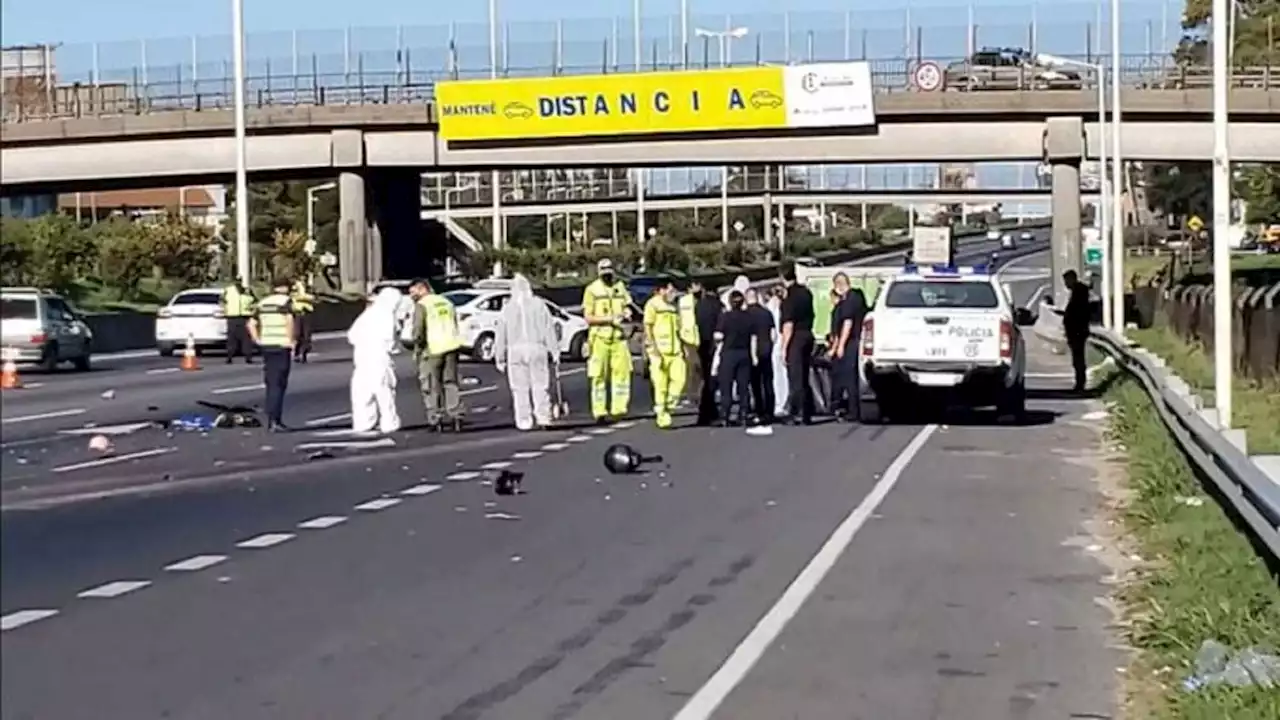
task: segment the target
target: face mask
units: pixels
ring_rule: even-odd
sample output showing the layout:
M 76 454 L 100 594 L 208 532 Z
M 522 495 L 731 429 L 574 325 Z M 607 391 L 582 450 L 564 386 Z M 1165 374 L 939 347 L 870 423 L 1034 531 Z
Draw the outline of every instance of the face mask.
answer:
M 613 283 L 615 277 L 613 272 L 603 272 L 600 277 L 603 281 L 608 284 Z

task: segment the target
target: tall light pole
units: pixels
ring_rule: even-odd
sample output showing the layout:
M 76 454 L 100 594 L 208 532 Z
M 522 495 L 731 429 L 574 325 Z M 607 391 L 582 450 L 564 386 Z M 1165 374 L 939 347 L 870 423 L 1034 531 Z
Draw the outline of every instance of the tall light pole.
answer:
M 1049 67 L 1075 67 L 1089 70 L 1094 73 L 1097 86 L 1099 153 L 1099 197 L 1098 204 L 1099 240 L 1102 247 L 1102 265 L 1099 291 L 1103 302 L 1103 326 L 1109 328 L 1114 327 L 1113 307 L 1117 300 L 1123 304 L 1123 291 L 1112 287 L 1110 268 L 1115 261 L 1108 239 L 1122 233 L 1108 207 L 1107 157 L 1106 72 L 1102 64 L 1088 63 L 1046 54 L 1037 54 L 1036 59 L 1038 65 Z
M 688 70 L 689 60 L 689 29 L 688 25 L 689 15 L 689 0 L 681 0 L 680 9 L 680 20 L 682 55 L 682 67 Z
M 637 243 L 642 246 L 645 244 L 646 236 L 645 202 L 645 169 L 639 166 L 636 170 L 636 182 L 637 226 Z M 642 60 L 641 5 L 641 0 L 633 0 L 634 60 L 634 71 L 638 73 L 641 71 Z
M 721 169 L 721 233 L 722 243 L 727 244 L 729 240 L 729 214 L 728 191 L 729 178 L 728 171 L 728 166 L 722 166 Z
M 1111 70 L 1112 116 L 1111 136 L 1112 162 L 1112 218 L 1114 226 L 1111 251 L 1112 261 L 1112 328 L 1118 333 L 1124 334 L 1125 328 L 1125 285 L 1124 272 L 1125 258 L 1123 193 L 1125 188 L 1122 140 L 1121 59 L 1120 0 L 1111 0 Z
M 244 34 L 243 19 L 243 0 L 232 0 L 234 98 L 234 126 L 236 163 L 235 172 L 235 191 L 237 276 L 247 288 L 250 284 L 249 199 L 247 184 L 246 118 L 244 89 L 245 81 Z
M 1213 115 L 1213 268 L 1214 290 L 1214 372 L 1215 402 L 1220 428 L 1230 428 L 1232 424 L 1232 314 L 1229 234 L 1231 194 L 1230 176 L 1228 97 L 1230 80 L 1229 0 L 1214 0 L 1212 7 L 1213 84 L 1212 93 Z
M 491 174 L 492 212 L 492 228 L 493 242 L 495 251 L 500 251 L 505 247 L 504 226 L 502 215 L 501 204 L 500 171 L 495 168 Z M 498 76 L 498 39 L 497 0 L 489 0 L 488 6 L 489 18 L 489 49 L 491 69 L 490 75 L 492 79 L 496 80 Z M 492 273 L 494 277 L 501 277 L 503 273 L 503 264 L 500 259 L 494 263 Z
M 749 32 L 749 28 L 745 27 L 736 27 L 730 29 L 721 31 L 698 28 L 695 29 L 695 35 L 699 37 L 714 38 L 718 40 L 719 47 L 720 63 L 722 67 L 728 66 L 728 44 L 733 39 L 740 39 L 746 36 Z

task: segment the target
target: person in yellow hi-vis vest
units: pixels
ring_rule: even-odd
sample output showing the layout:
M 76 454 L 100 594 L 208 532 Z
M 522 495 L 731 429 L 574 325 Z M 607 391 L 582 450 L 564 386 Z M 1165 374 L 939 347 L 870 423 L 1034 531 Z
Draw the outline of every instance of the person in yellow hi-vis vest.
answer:
M 226 363 L 231 364 L 236 355 L 243 355 L 246 363 L 251 363 L 254 353 L 254 347 L 248 329 L 248 322 L 255 312 L 254 305 L 255 299 L 251 291 L 246 288 L 241 280 L 237 279 L 224 288 L 221 299 L 222 310 L 227 323 L 226 348 Z
M 292 352 L 295 345 L 296 330 L 289 292 L 288 280 L 278 280 L 273 283 L 273 292 L 258 303 L 255 314 L 248 322 L 248 332 L 262 351 L 265 392 L 264 408 L 267 418 L 268 429 L 274 432 L 287 431 L 282 418 L 284 401 L 290 375 Z
M 612 261 L 606 258 L 599 261 L 597 268 L 599 277 L 585 288 L 582 302 L 583 314 L 590 328 L 588 338 L 589 355 L 587 369 L 590 382 L 592 415 L 599 424 L 619 419 L 627 414 L 631 391 L 632 360 L 623 323 L 630 318 L 629 295 L 624 283 L 617 279 Z
M 427 280 L 415 279 L 408 292 L 417 304 L 414 318 L 415 326 L 413 346 L 422 392 L 428 427 L 437 431 L 448 425 L 456 432 L 461 430 L 463 410 L 459 386 L 459 356 L 463 343 L 459 329 L 455 306 L 446 298 L 433 292 Z
M 676 289 L 672 281 L 666 280 L 657 289 L 644 308 L 645 349 L 653 392 L 656 423 L 659 428 L 669 428 L 672 424 L 672 413 L 683 391 L 687 376 L 686 353 L 680 314 L 674 302 Z
M 296 339 L 293 358 L 296 362 L 306 363 L 312 347 L 312 325 L 311 316 L 314 311 L 314 297 L 306 283 L 301 279 L 296 279 L 292 286 L 290 294 L 295 319 Z
M 684 348 L 686 373 L 686 382 L 685 387 L 689 400 L 696 402 L 701 392 L 701 371 L 699 353 L 700 336 L 697 324 L 696 309 L 698 298 L 693 291 L 693 284 L 686 288 L 677 288 L 685 291 L 678 297 L 677 308 L 679 316 L 680 338 Z

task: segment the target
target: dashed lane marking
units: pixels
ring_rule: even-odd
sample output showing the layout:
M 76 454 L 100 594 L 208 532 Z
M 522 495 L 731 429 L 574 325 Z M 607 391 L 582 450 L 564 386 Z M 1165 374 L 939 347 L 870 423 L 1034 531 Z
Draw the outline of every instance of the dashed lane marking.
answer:
M 118 597 L 128 593 L 136 591 L 151 585 L 151 581 L 134 580 L 130 581 L 114 581 L 78 593 L 77 597 L 85 599 L 93 598 L 106 599 Z
M 315 418 L 304 423 L 307 426 L 326 425 L 331 423 L 351 419 L 351 413 L 346 412 L 332 415 Z
M 395 498 L 377 498 L 355 506 L 355 510 L 367 511 L 371 512 L 380 511 L 394 506 L 400 504 L 402 500 Z
M 911 461 L 937 429 L 938 425 L 928 425 L 921 429 L 889 466 L 860 504 L 842 521 L 773 606 L 732 652 L 716 672 L 686 703 L 672 720 L 708 720 L 734 688 L 743 680 L 773 642 L 793 618 L 850 545 L 854 537 L 895 485 Z
M 173 447 L 158 448 L 102 458 L 94 460 L 60 466 L 52 468 L 53 472 L 60 473 L 99 467 L 176 452 L 179 448 Z
M 288 533 L 267 533 L 236 543 L 237 547 L 249 549 L 259 549 L 268 548 L 285 542 L 295 537 L 295 535 Z
M 411 496 L 423 496 L 431 494 L 442 489 L 442 485 L 432 484 L 420 484 L 402 490 L 400 494 Z
M 142 422 L 121 424 L 109 426 L 93 426 L 63 430 L 58 432 L 63 435 L 81 436 L 94 435 L 109 435 L 113 436 L 130 434 L 157 425 L 153 422 L 148 421 Z
M 0 617 L 0 631 L 8 631 L 42 620 L 58 615 L 60 611 L 51 609 L 27 609 L 10 613 Z
M 84 414 L 88 411 L 83 408 L 73 408 L 69 409 L 13 417 L 5 418 L 0 418 L 0 424 L 15 424 L 42 420 L 75 416 Z
M 591 438 L 585 435 L 575 435 L 566 439 L 566 442 L 571 443 L 582 443 L 589 442 Z
M 616 431 L 614 428 L 608 427 L 602 428 L 594 428 L 588 431 L 590 433 L 594 435 L 601 436 L 612 434 Z
M 511 467 L 514 463 L 510 461 L 492 461 L 481 466 L 481 470 L 498 470 Z
M 397 445 L 396 441 L 388 436 L 376 439 L 341 441 L 328 441 L 301 443 L 294 448 L 298 451 L 304 451 L 330 449 L 373 449 L 389 447 L 393 447 Z
M 231 394 L 255 391 L 265 389 L 265 385 L 259 382 L 258 384 L 246 385 L 212 389 L 208 392 L 213 395 Z
M 636 421 L 632 420 L 626 420 L 616 424 L 616 428 L 621 429 L 628 429 L 636 425 Z
M 227 560 L 227 556 L 223 555 L 200 555 L 170 564 L 164 568 L 166 571 L 187 572 L 192 572 L 202 570 Z
M 462 481 L 475 479 L 480 477 L 481 473 L 476 471 L 459 471 L 446 476 L 446 479 L 452 481 Z
M 344 522 L 348 519 L 343 516 L 321 516 L 299 523 L 298 527 L 306 529 L 328 529 Z
M 543 453 L 539 451 L 520 451 L 512 454 L 511 457 L 515 460 L 528 460 L 543 456 Z
M 545 451 L 558 451 L 566 449 L 571 446 L 567 443 L 547 443 L 540 448 Z
M 182 371 L 182 368 L 178 367 L 173 367 L 169 368 L 156 368 L 145 371 L 145 374 L 152 375 L 157 375 L 177 373 Z

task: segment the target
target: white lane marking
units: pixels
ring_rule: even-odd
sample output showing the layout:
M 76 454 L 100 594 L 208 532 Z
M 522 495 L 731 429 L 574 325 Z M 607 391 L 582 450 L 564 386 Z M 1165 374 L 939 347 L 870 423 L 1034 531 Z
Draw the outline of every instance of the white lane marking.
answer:
M 174 367 L 170 368 L 156 368 L 145 371 L 145 374 L 152 375 L 156 375 L 176 373 L 182 371 L 182 368 L 178 367 Z
M 497 470 L 511 467 L 513 463 L 509 461 L 492 461 L 481 466 L 481 469 L 486 470 Z
M 818 551 L 773 606 L 733 651 L 724 663 L 700 689 L 686 703 L 673 720 L 708 720 L 728 695 L 747 675 L 766 650 L 796 614 L 852 542 L 853 538 L 896 484 L 911 461 L 937 429 L 938 425 L 928 425 L 921 429 L 893 461 L 866 497 L 836 528 Z
M 136 581 L 115 581 L 77 593 L 77 597 L 86 599 L 93 598 L 100 598 L 105 599 L 114 598 L 149 586 L 152 582 L 135 580 Z
M 462 481 L 474 479 L 480 477 L 481 473 L 474 471 L 459 471 L 446 476 L 446 480 L 455 481 Z
M 55 467 L 51 471 L 58 473 L 101 467 L 122 462 L 167 454 L 178 451 L 177 447 L 167 447 L 135 452 L 67 465 Z
M 60 612 L 52 609 L 28 609 L 13 612 L 0 617 L 0 631 L 8 631 L 32 623 L 55 616 Z
M 616 427 L 619 429 L 628 429 L 636 425 L 636 421 L 628 420 L 617 423 Z
M 591 434 L 600 436 L 607 435 L 614 433 L 616 429 L 609 427 L 604 427 L 602 428 L 594 428 L 588 431 Z
M 35 389 L 39 388 L 44 387 L 45 383 L 41 382 L 36 382 L 32 383 L 24 383 L 21 389 Z
M 351 419 L 351 413 L 347 412 L 312 419 L 305 422 L 305 426 L 325 425 L 330 423 Z
M 370 512 L 383 510 L 399 504 L 403 501 L 397 498 L 377 498 L 355 506 L 354 509 L 364 511 L 370 511 Z
M 237 547 L 249 549 L 259 549 L 268 548 L 282 543 L 292 539 L 296 535 L 289 533 L 267 533 L 236 543 Z
M 512 454 L 511 457 L 515 460 L 526 460 L 540 457 L 544 454 L 539 451 L 520 451 Z
M 566 442 L 571 443 L 581 443 L 590 441 L 591 437 L 584 435 L 575 435 L 566 439 Z
M 156 423 L 148 422 L 140 422 L 134 423 L 96 427 L 88 427 L 64 430 L 59 431 L 60 434 L 73 436 L 96 435 L 123 435 L 130 434 L 145 428 L 151 427 Z
M 117 359 L 124 360 L 156 357 L 156 349 L 120 351 L 111 353 L 94 354 L 94 360 L 106 360 Z M 313 342 L 331 340 L 346 337 L 346 331 L 333 331 L 313 334 L 311 338 Z M 310 356 L 318 356 L 318 352 L 312 352 Z
M 327 529 L 333 527 L 346 521 L 348 519 L 343 516 L 321 516 L 299 523 L 298 527 L 306 529 Z
M 496 390 L 498 386 L 494 385 L 492 386 L 486 386 L 478 388 L 473 388 L 458 392 L 460 396 L 466 396 L 490 392 Z
M 192 572 L 202 570 L 227 560 L 227 556 L 221 555 L 198 555 L 187 559 L 170 564 L 164 568 L 167 571 L 183 571 Z
M 558 451 L 566 449 L 571 446 L 567 443 L 548 443 L 543 445 L 541 449 L 545 451 Z
M 82 408 L 69 409 L 0 419 L 0 424 L 15 424 L 40 420 L 58 418 L 75 416 L 85 414 L 87 410 Z
M 221 388 L 216 388 L 209 391 L 211 395 L 216 395 L 240 393 L 265 389 L 265 384 L 259 383 L 258 384 L 237 386 Z
M 420 484 L 402 490 L 400 494 L 411 496 L 425 496 L 441 490 L 443 486 L 436 484 Z
M 371 449 L 397 446 L 394 438 L 384 437 L 379 439 L 369 440 L 339 441 L 327 441 L 303 443 L 294 447 L 297 451 L 328 449 Z

